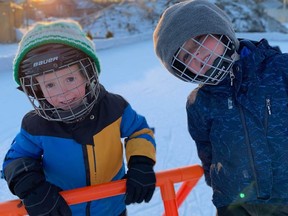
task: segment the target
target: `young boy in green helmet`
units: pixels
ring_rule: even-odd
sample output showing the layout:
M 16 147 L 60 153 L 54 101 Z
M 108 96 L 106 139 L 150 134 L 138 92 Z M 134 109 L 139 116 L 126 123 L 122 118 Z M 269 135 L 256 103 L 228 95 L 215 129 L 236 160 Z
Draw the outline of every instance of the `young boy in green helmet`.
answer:
M 79 216 L 98 215 L 126 215 L 126 205 L 133 203 L 149 202 L 154 192 L 156 179 L 153 168 L 156 160 L 156 147 L 153 132 L 149 127 L 144 117 L 136 113 L 125 99 L 119 95 L 108 92 L 99 82 L 100 65 L 96 53 L 93 42 L 87 38 L 79 24 L 73 21 L 58 21 L 47 23 L 38 23 L 22 37 L 14 63 L 14 77 L 19 87 L 28 97 L 35 110 L 26 114 L 22 121 L 21 129 L 15 138 L 4 160 L 3 166 L 4 176 L 12 193 L 16 195 L 22 200 L 29 215 L 34 216 L 38 215 L 63 216 L 75 215 Z M 67 190 L 114 181 L 127 177 L 126 194 L 80 204 L 69 206 L 59 193 L 62 190 Z M 125 151 L 129 171 L 126 172 L 123 156 Z M 121 138 L 125 138 L 125 146 L 121 143 Z

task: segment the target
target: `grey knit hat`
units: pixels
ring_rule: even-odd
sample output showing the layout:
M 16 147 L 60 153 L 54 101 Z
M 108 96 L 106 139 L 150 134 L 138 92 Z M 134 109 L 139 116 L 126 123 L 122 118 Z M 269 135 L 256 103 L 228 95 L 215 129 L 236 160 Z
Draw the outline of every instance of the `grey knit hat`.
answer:
M 164 11 L 155 29 L 153 37 L 154 43 L 154 47 L 156 54 L 170 73 L 174 74 L 174 70 L 171 66 L 173 57 L 176 52 L 184 43 L 187 39 L 200 35 L 211 34 L 224 35 L 228 36 L 234 43 L 237 50 L 239 46 L 239 42 L 236 37 L 232 24 L 228 16 L 219 8 L 214 4 L 206 0 L 190 0 L 181 2 L 171 6 Z
M 60 21 L 48 22 L 39 22 L 30 30 L 24 35 L 19 44 L 17 53 L 14 59 L 13 69 L 15 81 L 20 85 L 19 76 L 19 67 L 25 56 L 28 53 L 32 50 L 43 45 L 50 44 L 62 44 L 70 46 L 75 48 L 81 51 L 91 58 L 95 63 L 98 73 L 100 73 L 100 66 L 99 61 L 96 55 L 95 46 L 93 42 L 87 37 L 85 33 L 82 29 L 78 22 L 71 20 L 58 20 Z

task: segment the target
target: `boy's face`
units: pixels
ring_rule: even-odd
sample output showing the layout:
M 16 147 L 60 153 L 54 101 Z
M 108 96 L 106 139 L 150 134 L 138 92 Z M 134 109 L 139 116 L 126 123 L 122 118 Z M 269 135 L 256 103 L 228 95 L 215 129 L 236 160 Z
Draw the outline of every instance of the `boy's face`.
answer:
M 212 67 L 213 63 L 217 57 L 221 56 L 224 52 L 225 47 L 224 46 L 217 36 L 211 35 L 201 35 L 194 38 L 192 38 L 186 41 L 182 46 L 179 53 L 178 53 L 177 57 L 181 62 L 187 66 L 187 68 L 195 74 L 204 74 Z
M 47 73 L 36 77 L 36 79 L 39 84 L 45 98 L 51 105 L 58 109 L 67 110 L 74 108 L 78 106 L 82 103 L 85 96 L 85 88 L 87 83 L 87 79 L 83 76 L 78 65 L 72 65 L 72 66 L 53 72 Z

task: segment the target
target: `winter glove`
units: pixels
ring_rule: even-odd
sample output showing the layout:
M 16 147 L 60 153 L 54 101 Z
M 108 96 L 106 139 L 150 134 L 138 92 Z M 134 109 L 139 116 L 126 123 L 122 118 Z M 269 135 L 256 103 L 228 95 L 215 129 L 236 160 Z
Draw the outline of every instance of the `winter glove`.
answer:
M 145 199 L 145 202 L 149 202 L 151 199 L 153 195 L 155 188 L 156 180 L 155 173 L 153 169 L 155 162 L 151 159 L 147 157 L 143 156 L 132 156 L 129 161 L 128 166 L 127 178 L 126 187 L 126 193 L 125 204 L 128 205 L 132 203 L 140 203 L 144 201 Z
M 43 172 L 42 166 L 40 161 L 30 158 L 20 158 L 11 162 L 5 167 L 4 172 L 5 178 L 12 193 L 18 196 L 23 202 L 27 211 L 30 216 L 71 216 L 72 214 L 70 209 L 66 202 L 59 193 L 61 189 L 54 185 L 46 181 L 45 176 Z
M 45 216 L 72 216 L 71 210 L 70 209 L 66 202 L 63 198 L 58 192 L 62 190 L 60 188 L 48 182 L 43 183 L 33 190 L 23 199 L 23 203 L 27 211 L 30 216 L 40 216 L 38 215 Z

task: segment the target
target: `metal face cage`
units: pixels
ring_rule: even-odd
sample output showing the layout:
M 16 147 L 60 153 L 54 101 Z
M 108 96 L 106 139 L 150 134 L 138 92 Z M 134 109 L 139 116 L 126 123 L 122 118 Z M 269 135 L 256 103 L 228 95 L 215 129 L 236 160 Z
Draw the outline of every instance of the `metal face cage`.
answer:
M 97 100 L 100 92 L 100 86 L 98 78 L 98 74 L 97 69 L 95 63 L 88 57 L 81 59 L 61 66 L 56 69 L 50 69 L 36 73 L 26 73 L 26 75 L 20 78 L 21 87 L 28 97 L 28 98 L 35 110 L 38 115 L 50 121 L 58 121 L 66 123 L 71 123 L 79 121 L 85 118 L 89 114 Z M 80 73 L 83 78 L 83 82 L 78 84 L 72 89 L 62 89 L 61 93 L 57 95 L 53 95 L 49 96 L 45 95 L 45 98 L 39 83 L 36 78 L 38 76 L 45 76 L 58 71 L 64 69 L 69 70 L 68 75 L 74 76 L 75 73 Z M 86 89 L 84 95 L 76 100 L 70 101 L 66 95 L 71 91 L 77 92 L 81 87 Z M 66 107 L 54 107 L 49 101 L 53 100 L 53 97 L 60 97 L 65 98 L 64 103 Z M 60 81 L 63 77 L 55 75 L 53 82 L 60 86 L 61 86 Z
M 223 35 L 215 35 L 210 34 L 206 35 L 201 35 L 194 38 L 191 38 L 184 43 L 177 51 L 173 57 L 171 65 L 174 71 L 174 75 L 183 81 L 201 84 L 216 85 L 220 82 L 231 72 L 234 61 L 233 57 L 232 57 L 235 52 L 235 46 L 233 42 L 227 36 Z M 208 40 L 213 41 L 214 45 L 209 44 Z

